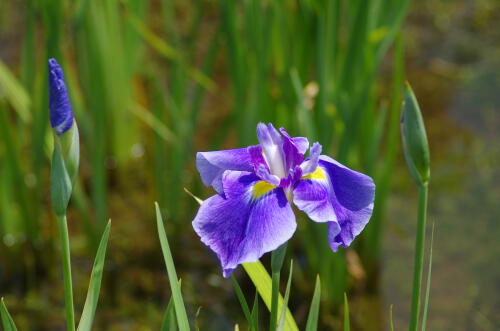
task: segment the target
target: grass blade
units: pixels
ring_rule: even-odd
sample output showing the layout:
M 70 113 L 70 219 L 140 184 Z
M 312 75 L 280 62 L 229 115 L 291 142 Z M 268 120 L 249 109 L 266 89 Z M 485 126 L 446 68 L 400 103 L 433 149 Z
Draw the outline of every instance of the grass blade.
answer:
M 346 295 L 344 292 L 344 331 L 350 331 L 350 324 L 349 309 L 348 300 Z
M 24 88 L 14 75 L 5 64 L 4 62 L 0 60 L 0 88 L 1 94 L 5 95 L 5 97 L 13 107 L 13 108 L 24 123 L 27 123 L 31 121 L 31 115 L 30 110 L 31 102 L 30 98 L 28 94 Z
M 280 273 L 286 253 L 287 244 L 285 243 L 277 249 L 272 252 L 271 259 L 272 283 L 271 309 L 270 324 L 270 331 L 274 331 L 276 329 L 278 320 L 278 301 L 280 278 Z
M 316 283 L 313 296 L 307 321 L 305 331 L 316 331 L 317 329 L 319 314 L 320 303 L 321 291 L 321 283 L 319 275 L 317 275 L 316 279 Z
M 88 292 L 87 295 L 82 314 L 77 331 L 89 331 L 91 330 L 98 302 L 105 259 L 111 223 L 109 220 L 102 236 L 96 255 L 89 284 Z
M 177 142 L 175 134 L 164 124 L 151 112 L 138 103 L 133 103 L 130 107 L 130 112 L 152 129 L 159 136 L 167 143 L 173 143 Z
M 428 309 L 430 293 L 430 288 L 432 269 L 433 250 L 434 228 L 434 223 L 433 223 L 431 235 L 430 247 L 429 256 L 428 269 L 427 280 L 425 296 L 423 309 L 422 322 L 422 326 L 421 330 L 424 331 L 426 330 L 426 326 Z
M 17 331 L 17 329 L 12 318 L 9 313 L 5 305 L 4 300 L 5 299 L 1 298 L 0 307 L 0 314 L 2 322 L 3 329 L 6 331 Z
M 178 279 L 173 260 L 165 231 L 161 214 L 158 204 L 155 202 L 157 225 L 159 237 L 165 262 L 166 266 L 172 294 L 177 321 L 180 331 L 190 330 L 187 315 L 184 304 L 179 284 L 178 283 Z
M 391 303 L 390 308 L 390 312 L 389 321 L 390 331 L 394 331 L 393 314 L 393 306 Z
M 251 329 L 253 329 L 253 322 L 249 308 L 248 304 L 242 291 L 234 275 L 231 275 L 231 281 L 239 301 L 243 311 L 246 319 Z
M 172 331 L 177 329 L 177 322 L 175 316 L 174 303 L 172 299 L 171 297 L 168 304 L 165 312 L 160 330 L 163 331 Z
M 293 260 L 291 260 L 290 264 L 290 268 L 289 275 L 285 292 L 285 295 L 283 305 L 281 309 L 280 319 L 279 322 L 278 331 L 283 331 L 285 321 L 286 317 L 286 313 L 288 305 L 289 297 L 290 293 L 291 281 L 293 273 Z
M 249 276 L 268 309 L 270 310 L 271 306 L 271 295 L 272 289 L 271 278 L 266 270 L 260 261 L 250 263 L 243 263 L 243 267 Z M 285 325 L 284 330 L 288 330 L 292 331 L 299 330 L 291 312 L 287 309 L 285 321 Z M 278 296 L 278 309 L 281 310 L 283 305 L 283 300 L 281 296 Z
M 258 306 L 259 298 L 257 290 L 255 294 L 254 302 L 251 314 L 252 316 L 252 323 L 254 327 L 254 330 L 257 331 L 259 330 L 259 304 Z

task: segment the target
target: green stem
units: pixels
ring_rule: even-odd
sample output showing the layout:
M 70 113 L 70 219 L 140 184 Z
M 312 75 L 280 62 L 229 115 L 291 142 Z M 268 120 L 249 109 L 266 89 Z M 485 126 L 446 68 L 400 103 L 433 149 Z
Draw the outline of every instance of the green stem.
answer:
M 61 244 L 61 248 L 63 263 L 64 292 L 65 302 L 67 329 L 69 331 L 74 331 L 75 329 L 74 309 L 73 304 L 73 298 L 72 283 L 71 270 L 70 251 L 68 229 L 66 215 L 62 216 L 57 216 L 57 221 L 60 234 Z
M 425 238 L 425 236 L 427 205 L 428 195 L 428 186 L 426 182 L 425 184 L 419 185 L 418 206 L 417 234 L 415 246 L 414 272 L 413 277 L 413 289 L 412 293 L 411 316 L 409 328 L 410 331 L 416 331 L 418 327 L 418 322 L 420 311 L 420 305 L 421 287 L 423 272 Z

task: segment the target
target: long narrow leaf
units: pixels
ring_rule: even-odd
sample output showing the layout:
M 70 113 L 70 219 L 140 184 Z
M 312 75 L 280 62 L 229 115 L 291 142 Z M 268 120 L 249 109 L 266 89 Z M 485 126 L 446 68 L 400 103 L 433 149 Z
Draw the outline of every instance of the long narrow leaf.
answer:
M 242 291 L 234 275 L 231 275 L 231 281 L 243 311 L 246 319 L 251 328 L 253 328 L 252 324 L 253 324 L 251 315 L 248 304 Z
M 9 313 L 5 305 L 4 300 L 5 299 L 1 298 L 0 307 L 0 315 L 2 322 L 3 329 L 6 331 L 17 331 L 17 329 L 12 318 Z
M 158 204 L 155 202 L 157 225 L 159 237 L 165 262 L 170 283 L 171 290 L 174 303 L 176 316 L 180 331 L 190 330 L 186 311 L 179 284 L 178 283 L 178 279 L 173 260 L 165 231 L 161 214 Z
M 272 289 L 271 278 L 264 267 L 260 261 L 250 263 L 243 263 L 243 266 L 256 288 L 267 307 L 270 311 L 271 303 L 271 293 Z M 287 309 L 284 329 L 292 331 L 298 329 L 297 325 L 290 311 Z M 279 296 L 278 301 L 278 307 L 281 311 L 283 304 L 283 300 L 281 296 Z
M 350 331 L 350 324 L 349 309 L 348 300 L 346 295 L 344 292 L 344 331 Z
M 259 296 L 257 290 L 255 294 L 254 302 L 251 314 L 252 316 L 252 323 L 254 327 L 254 331 L 258 331 L 259 329 L 259 306 L 258 304 L 259 300 Z
M 165 311 L 165 312 L 160 330 L 163 331 L 173 331 L 177 329 L 177 322 L 175 317 L 174 304 L 174 303 L 171 297 L 169 301 L 169 302 Z
M 291 260 L 290 267 L 289 275 L 285 292 L 285 295 L 283 305 L 281 309 L 280 319 L 279 322 L 278 331 L 283 331 L 284 326 L 286 317 L 286 312 L 288 308 L 288 304 L 290 292 L 291 282 L 292 277 L 293 273 L 293 260 Z
M 272 252 L 271 259 L 271 277 L 272 285 L 270 317 L 270 331 L 275 331 L 277 327 L 278 321 L 278 316 L 279 312 L 278 305 L 279 287 L 280 283 L 280 273 L 286 253 L 287 244 L 285 243 L 278 248 Z
M 319 275 L 318 276 L 317 274 L 315 287 L 313 296 L 307 321 L 305 331 L 316 331 L 317 329 L 319 314 L 320 303 L 321 291 L 321 283 Z
M 30 97 L 24 88 L 14 75 L 5 64 L 4 62 L 0 60 L 0 95 L 5 95 L 6 98 L 13 107 L 22 121 L 26 123 L 31 121 L 30 105 L 31 103 Z
M 86 299 L 81 319 L 77 331 L 89 331 L 91 330 L 98 302 L 105 259 L 111 223 L 111 219 L 107 225 L 102 236 L 97 252 L 93 267 Z
M 389 320 L 390 331 L 394 331 L 393 314 L 393 306 L 391 303 L 390 307 L 390 311 Z

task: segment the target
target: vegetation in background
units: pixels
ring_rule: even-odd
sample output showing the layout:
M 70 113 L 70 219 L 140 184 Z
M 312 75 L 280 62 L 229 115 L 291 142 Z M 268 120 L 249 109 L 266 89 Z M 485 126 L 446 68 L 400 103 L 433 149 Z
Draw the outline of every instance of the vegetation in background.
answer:
M 198 1 L 188 5 L 179 1 L 71 1 L 59 0 L 48 3 L 29 0 L 23 8 L 25 27 L 21 40 L 22 46 L 16 66 L 9 66 L 0 59 L 0 171 L 2 181 L 0 185 L 0 235 L 9 248 L 1 256 L 23 257 L 18 264 L 7 263 L 7 275 L 24 274 L 22 288 L 34 288 L 45 276 L 38 270 L 55 269 L 54 249 L 55 232 L 47 198 L 49 161 L 53 145 L 48 123 L 48 95 L 46 58 L 56 57 L 64 67 L 82 142 L 82 174 L 76 179 L 70 211 L 74 227 L 84 234 L 87 255 L 92 256 L 98 247 L 100 235 L 105 229 L 116 196 L 128 195 L 131 190 L 138 190 L 144 210 L 156 199 L 169 221 L 169 237 L 175 239 L 191 229 L 187 222 L 196 206 L 182 191 L 185 186 L 199 196 L 202 188 L 193 171 L 195 151 L 239 147 L 254 143 L 254 129 L 258 121 L 270 121 L 290 129 L 291 133 L 322 141 L 324 151 L 352 168 L 371 174 L 377 185 L 374 215 L 362 237 L 356 242 L 355 251 L 372 282 L 370 290 L 375 290 L 385 206 L 399 144 L 398 127 L 404 76 L 404 41 L 400 31 L 408 6 L 408 0 L 348 1 L 325 1 L 301 0 L 274 2 L 251 0 L 236 2 L 228 0 Z M 332 255 L 326 239 L 326 227 L 311 226 L 299 220 L 299 239 L 291 244 L 288 255 L 295 256 L 293 283 L 303 282 L 295 290 L 308 299 L 314 293 L 307 323 L 308 330 L 327 323 L 328 316 L 341 306 L 350 288 L 349 268 L 344 251 Z M 179 328 L 186 321 L 177 308 L 180 300 L 177 293 L 163 318 L 163 325 L 170 324 L 174 311 Z M 248 324 L 258 317 L 258 299 L 244 310 Z M 273 291 L 270 303 L 272 316 L 279 323 L 283 309 L 277 309 L 277 292 Z M 390 65 L 389 85 L 381 72 L 383 63 Z M 177 278 L 165 256 L 171 287 Z M 279 270 L 272 268 L 271 283 L 280 283 Z M 144 219 L 134 220 L 143 223 L 150 213 L 143 211 Z M 137 168 L 136 158 L 146 160 Z

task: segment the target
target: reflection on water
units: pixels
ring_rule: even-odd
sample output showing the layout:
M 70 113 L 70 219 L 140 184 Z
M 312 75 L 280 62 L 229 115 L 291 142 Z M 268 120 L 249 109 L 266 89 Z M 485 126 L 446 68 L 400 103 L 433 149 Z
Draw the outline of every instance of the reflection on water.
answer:
M 439 2 L 425 1 L 412 7 L 407 35 L 408 51 L 408 77 L 420 101 L 428 129 L 431 147 L 432 165 L 429 208 L 429 228 L 435 222 L 434 257 L 428 330 L 500 330 L 500 266 L 497 262 L 500 255 L 500 225 L 500 130 L 500 10 L 494 1 L 465 2 Z M 416 206 L 416 196 L 408 176 L 396 176 L 394 194 L 389 205 L 388 228 L 385 235 L 383 278 L 383 294 L 386 305 L 393 304 L 396 327 L 401 328 L 406 325 L 409 309 L 414 241 L 415 211 L 407 206 Z

